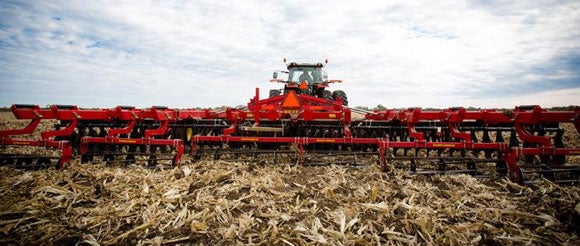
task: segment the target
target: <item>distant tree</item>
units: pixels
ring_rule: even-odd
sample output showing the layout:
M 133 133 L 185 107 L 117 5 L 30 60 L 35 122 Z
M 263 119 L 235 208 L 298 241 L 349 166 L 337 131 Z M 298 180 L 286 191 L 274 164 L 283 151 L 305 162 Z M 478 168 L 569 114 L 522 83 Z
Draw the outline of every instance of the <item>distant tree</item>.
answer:
M 354 108 L 368 111 L 369 111 L 373 110 L 369 108 L 370 107 L 364 106 L 357 106 Z
M 381 104 L 378 104 L 375 108 L 376 110 L 383 111 L 387 110 L 387 108 Z
M 478 108 L 470 106 L 471 107 L 467 107 L 466 110 L 469 111 L 474 111 L 481 110 L 481 108 Z
M 558 111 L 573 111 L 580 106 L 574 105 L 570 105 L 568 106 L 559 106 L 550 108 L 549 110 Z

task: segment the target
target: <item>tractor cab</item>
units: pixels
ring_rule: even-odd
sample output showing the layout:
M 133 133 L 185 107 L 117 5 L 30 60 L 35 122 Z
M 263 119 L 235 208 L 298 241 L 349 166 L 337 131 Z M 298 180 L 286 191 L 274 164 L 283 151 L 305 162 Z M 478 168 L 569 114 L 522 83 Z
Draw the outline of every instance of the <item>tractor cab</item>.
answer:
M 326 79 L 326 74 L 322 71 L 322 67 L 323 67 L 321 63 L 315 64 L 301 64 L 291 63 L 288 67 L 289 72 L 288 81 L 300 84 L 305 81 L 309 85 L 311 85 L 323 83 L 323 72 Z
M 288 71 L 275 71 L 273 74 L 273 79 L 269 80 L 272 82 L 277 82 L 285 84 L 283 91 L 284 95 L 293 90 L 296 94 L 306 94 L 330 100 L 334 100 L 338 97 L 340 97 L 346 105 L 347 102 L 345 93 L 341 91 L 336 91 L 333 93 L 327 89 L 329 83 L 342 82 L 341 80 L 328 80 L 327 72 L 323 70 L 324 65 L 321 63 L 310 64 L 312 63 L 302 63 L 290 62 L 287 66 Z M 281 90 L 271 90 L 269 96 L 272 97 L 282 94 Z M 278 78 L 278 72 L 288 74 L 288 78 L 286 80 Z
M 285 83 L 284 93 L 288 93 L 291 89 L 297 93 L 303 93 L 315 96 L 321 94 L 324 88 L 328 87 L 328 83 L 326 72 L 322 70 L 323 66 L 323 63 L 309 64 L 305 63 L 299 64 L 295 62 L 290 62 L 287 66 L 288 71 L 281 71 L 279 72 L 288 74 L 287 80 L 278 79 L 278 73 L 274 71 L 272 82 L 276 82 Z

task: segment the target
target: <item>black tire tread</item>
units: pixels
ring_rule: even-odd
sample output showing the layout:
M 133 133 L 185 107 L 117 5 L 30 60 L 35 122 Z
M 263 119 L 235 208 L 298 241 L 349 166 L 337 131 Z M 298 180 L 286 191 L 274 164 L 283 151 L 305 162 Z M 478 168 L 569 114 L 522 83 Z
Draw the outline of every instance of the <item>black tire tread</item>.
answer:
M 323 92 L 322 90 L 321 96 L 322 98 L 330 101 L 334 100 L 333 94 L 329 91 L 328 90 L 324 90 Z
M 269 98 L 276 97 L 274 96 L 279 96 L 281 94 L 280 90 L 274 89 L 272 90 L 270 90 L 269 93 Z
M 344 106 L 348 106 L 348 100 L 347 96 L 345 92 L 341 90 L 337 90 L 332 93 L 332 96 L 334 99 L 335 100 L 339 98 L 342 99 L 343 104 Z

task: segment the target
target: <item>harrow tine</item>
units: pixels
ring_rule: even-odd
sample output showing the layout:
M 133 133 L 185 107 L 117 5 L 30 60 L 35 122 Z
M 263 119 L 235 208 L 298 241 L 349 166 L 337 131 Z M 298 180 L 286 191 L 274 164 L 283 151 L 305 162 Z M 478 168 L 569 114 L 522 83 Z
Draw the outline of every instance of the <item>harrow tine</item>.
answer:
M 557 181 L 556 180 L 556 178 L 555 174 L 551 168 L 547 166 L 543 166 L 542 169 L 541 176 L 553 182 Z
M 477 173 L 477 169 L 476 164 L 474 161 L 467 161 L 467 168 L 470 174 L 475 175 L 473 174 Z
M 496 164 L 496 172 L 501 176 L 506 176 L 508 172 L 508 170 L 507 165 L 505 161 L 497 161 Z
M 446 171 L 446 164 L 444 160 L 442 159 L 444 158 L 439 158 L 438 170 L 444 172 Z
M 123 163 L 127 165 L 134 164 L 144 159 L 138 158 L 136 156 L 145 156 L 144 161 L 151 167 L 160 165 L 160 161 L 170 161 L 162 165 L 170 165 L 174 167 L 178 165 L 184 150 L 182 140 L 154 139 L 141 139 L 124 138 L 108 137 L 104 138 L 96 137 L 86 137 L 82 139 L 81 154 L 81 159 L 89 160 L 95 156 L 100 156 L 102 161 L 108 164 L 113 163 Z M 171 150 L 165 151 L 161 151 L 159 146 L 165 146 Z M 143 147 L 149 151 L 142 152 Z M 98 146 L 102 148 L 95 148 L 91 146 Z
M 516 136 L 516 134 L 515 130 L 513 130 L 510 132 L 509 147 L 517 147 L 519 146 L 519 142 Z
M 128 164 L 132 164 L 136 163 L 136 159 L 134 154 L 127 154 L 125 158 Z M 129 153 L 133 153 L 136 152 L 137 148 L 137 146 L 133 145 L 129 145 L 128 148 L 127 152 Z
M 580 167 L 568 167 L 554 168 L 544 165 L 540 167 L 521 168 L 522 176 L 522 183 L 527 184 L 531 184 L 539 182 L 539 178 L 544 178 L 554 183 L 563 184 L 576 184 L 580 183 Z
M 153 166 L 157 165 L 156 153 L 158 149 L 158 146 L 154 145 L 150 145 L 152 146 L 149 146 L 150 152 L 149 158 L 148 158 L 147 162 L 149 166 Z
M 213 156 L 214 160 L 219 160 L 221 156 L 218 149 L 214 149 L 214 152 Z
M 153 151 L 152 153 L 149 157 L 147 161 L 148 166 L 150 167 L 157 166 L 158 162 L 157 161 L 157 157 L 154 153 Z
M 475 131 L 473 129 L 471 132 L 470 130 L 471 136 L 471 140 L 474 142 L 478 142 L 478 139 Z
M 58 157 L 50 156 L 26 155 L 2 154 L 0 157 L 0 166 L 4 166 L 13 167 L 19 169 L 35 170 L 47 168 L 54 167 L 58 169 L 59 167 L 59 162 Z
M 496 165 L 501 161 L 497 159 L 482 159 L 471 157 L 439 157 L 435 156 L 417 157 L 411 156 L 413 157 L 392 157 L 387 159 L 392 160 L 405 160 L 409 161 L 409 172 L 422 175 L 427 174 L 460 174 L 458 173 L 469 174 L 478 177 L 486 177 L 489 173 L 503 172 L 507 172 L 507 168 Z M 483 169 L 480 169 L 480 164 L 487 168 Z M 404 164 L 403 166 L 398 166 L 405 168 Z M 494 163 L 494 166 L 489 165 Z
M 496 137 L 495 142 L 498 143 L 504 143 L 505 141 L 504 136 L 503 138 L 503 133 L 501 129 L 497 129 L 499 130 L 496 133 Z

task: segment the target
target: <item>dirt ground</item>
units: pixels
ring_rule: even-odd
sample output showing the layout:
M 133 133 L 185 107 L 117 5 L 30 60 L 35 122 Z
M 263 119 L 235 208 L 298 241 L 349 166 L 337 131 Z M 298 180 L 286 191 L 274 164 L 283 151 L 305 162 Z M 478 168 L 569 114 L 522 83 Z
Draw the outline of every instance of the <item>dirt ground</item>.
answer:
M 253 245 L 351 245 L 386 244 L 463 245 L 472 244 L 495 245 L 580 245 L 580 186 L 558 186 L 545 180 L 533 185 L 521 186 L 502 178 L 478 179 L 467 175 L 423 176 L 410 175 L 402 171 L 384 173 L 375 165 L 359 167 L 339 166 L 308 167 L 297 165 L 265 165 L 253 163 L 210 161 L 193 162 L 187 154 L 180 167 L 175 169 L 152 170 L 138 166 L 107 166 L 103 164 L 80 164 L 77 159 L 65 170 L 24 171 L 0 166 L 0 244 L 79 244 L 83 245 L 148 244 Z M 1 112 L 1 130 L 18 125 Z M 568 140 L 577 142 L 578 136 Z
M 0 120 L 5 121 L 10 120 L 14 120 L 16 119 L 12 113 L 10 112 L 4 112 L 0 111 Z

